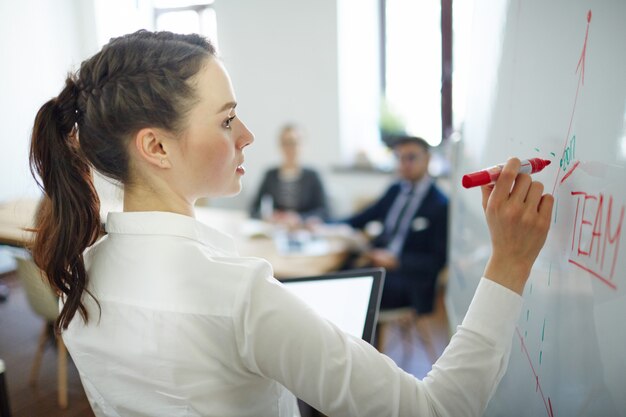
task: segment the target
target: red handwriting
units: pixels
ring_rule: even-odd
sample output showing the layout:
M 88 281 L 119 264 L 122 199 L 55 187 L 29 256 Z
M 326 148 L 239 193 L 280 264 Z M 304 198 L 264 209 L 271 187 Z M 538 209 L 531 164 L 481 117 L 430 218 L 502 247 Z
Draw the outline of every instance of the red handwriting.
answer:
M 586 15 L 587 21 L 585 37 L 583 46 L 579 60 L 576 69 L 576 73 L 579 73 L 579 77 L 576 90 L 574 101 L 567 132 L 565 139 L 563 154 L 564 156 L 567 146 L 567 142 L 570 137 L 570 134 L 573 120 L 576 109 L 580 86 L 584 84 L 584 78 L 586 58 L 587 44 L 588 39 L 590 22 L 592 17 L 592 13 L 590 9 Z M 560 170 L 557 170 L 557 175 L 555 179 L 552 194 L 555 192 L 561 172 Z
M 536 383 L 536 390 L 541 396 L 545 405 L 547 413 L 549 417 L 554 417 L 551 403 L 550 398 L 544 395 L 543 390 L 539 381 L 539 377 L 536 372 L 534 367 L 529 353 L 527 349 L 523 338 L 518 328 L 516 326 L 516 331 L 521 344 L 522 351 L 524 352 L 528 361 Z
M 580 161 L 577 161 L 572 167 L 565 175 L 561 180 L 561 183 L 563 183 L 573 172 L 579 165 L 580 163 Z
M 577 266 L 599 279 L 613 289 L 618 289 L 613 279 L 618 254 L 625 209 L 623 204 L 619 210 L 619 221 L 615 221 L 617 209 L 614 208 L 614 201 L 612 196 L 608 196 L 608 201 L 601 192 L 596 195 L 581 191 L 572 191 L 571 195 L 577 200 L 572 235 L 570 264 Z
M 576 70 L 582 69 L 582 84 L 584 85 L 585 62 L 586 58 L 586 52 L 589 29 L 589 25 L 592 17 L 592 12 L 590 9 L 587 14 L 587 24 L 585 38 L 582 52 L 577 65 L 577 69 Z

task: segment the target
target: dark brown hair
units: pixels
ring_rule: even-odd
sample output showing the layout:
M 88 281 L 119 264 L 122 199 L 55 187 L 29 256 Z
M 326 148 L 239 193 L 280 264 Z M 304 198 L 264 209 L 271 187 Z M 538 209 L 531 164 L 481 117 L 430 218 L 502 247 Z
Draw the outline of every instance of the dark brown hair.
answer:
M 43 105 L 36 116 L 32 136 L 30 154 L 31 171 L 44 193 L 35 222 L 35 237 L 31 248 L 34 261 L 42 269 L 53 288 L 66 299 L 55 325 L 57 330 L 66 329 L 78 309 L 86 323 L 89 316 L 81 298 L 87 288 L 87 275 L 83 258 L 84 249 L 96 242 L 101 230 L 100 203 L 92 179 L 92 167 L 109 178 L 126 184 L 129 180 L 129 167 L 126 146 L 133 134 L 146 127 L 155 127 L 178 133 L 184 131 L 186 115 L 197 100 L 192 80 L 207 60 L 215 54 L 215 48 L 204 38 L 197 35 L 181 35 L 168 32 L 149 32 L 144 30 L 113 39 L 95 55 L 82 63 L 77 73 L 69 74 L 60 94 Z
M 415 136 L 403 135 L 398 135 L 390 145 L 391 148 L 395 148 L 395 147 L 409 143 L 413 143 L 422 147 L 425 152 L 428 153 L 430 152 L 430 146 L 427 141 L 420 137 Z

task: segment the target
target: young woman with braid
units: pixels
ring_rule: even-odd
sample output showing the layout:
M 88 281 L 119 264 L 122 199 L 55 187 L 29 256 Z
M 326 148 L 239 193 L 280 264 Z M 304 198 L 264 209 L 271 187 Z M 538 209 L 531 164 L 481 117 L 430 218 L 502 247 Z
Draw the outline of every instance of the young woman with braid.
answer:
M 240 191 L 244 148 L 252 143 L 253 136 L 236 114 L 236 98 L 227 73 L 210 43 L 198 36 L 142 31 L 114 39 L 70 76 L 60 94 L 43 105 L 36 117 L 32 138 L 31 163 L 45 193 L 32 251 L 34 258 L 64 300 L 57 325 L 77 367 L 96 416 L 297 416 L 294 394 L 328 415 L 377 416 L 481 415 L 506 367 L 515 323 L 521 308 L 521 294 L 533 263 L 546 238 L 553 201 L 540 184 L 517 172 L 520 160 L 510 159 L 494 188 L 483 188 L 483 203 L 494 249 L 465 319 L 429 375 L 422 381 L 411 377 L 369 345 L 340 331 L 294 298 L 272 276 L 272 269 L 264 260 L 239 257 L 230 238 L 194 219 L 194 202 L 199 198 L 231 195 Z M 124 212 L 108 214 L 105 235 L 101 229 L 98 198 L 92 182 L 92 168 L 124 184 Z

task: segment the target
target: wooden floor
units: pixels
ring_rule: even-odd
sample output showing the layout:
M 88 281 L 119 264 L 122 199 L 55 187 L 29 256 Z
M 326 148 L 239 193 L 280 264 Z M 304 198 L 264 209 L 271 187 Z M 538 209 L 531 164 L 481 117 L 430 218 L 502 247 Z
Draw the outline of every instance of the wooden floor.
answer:
M 398 323 L 390 323 L 386 331 L 385 342 L 385 354 L 391 358 L 400 368 L 422 380 L 431 369 L 432 365 L 425 351 L 422 346 L 415 328 L 402 325 Z M 445 289 L 441 289 L 438 293 L 435 303 L 435 308 L 432 314 L 423 317 L 423 326 L 428 328 L 431 336 L 431 340 L 437 357 L 441 355 L 448 344 L 450 338 L 448 320 L 445 309 L 444 301 Z
M 24 293 L 15 274 L 8 274 L 1 277 L 0 282 L 9 286 L 11 291 L 7 301 L 0 303 L 0 357 L 6 364 L 5 378 L 9 393 L 9 400 L 13 417 L 37 417 L 41 416 L 54 417 L 94 416 L 86 398 L 76 369 L 71 360 L 68 360 L 68 399 L 69 405 L 66 410 L 60 410 L 57 405 L 56 358 L 56 348 L 51 344 L 47 349 L 42 362 L 38 383 L 35 387 L 31 387 L 28 382 L 32 362 L 43 323 L 42 319 L 33 313 L 29 306 Z
M 0 358 L 5 362 L 6 370 L 5 376 L 9 391 L 9 399 L 13 417 L 72 417 L 76 416 L 87 417 L 94 416 L 86 398 L 76 369 L 71 360 L 68 361 L 68 388 L 69 406 L 65 411 L 57 407 L 56 360 L 56 352 L 53 346 L 49 347 L 44 357 L 37 386 L 31 387 L 27 382 L 38 339 L 43 323 L 31 310 L 17 278 L 14 273 L 0 277 L 0 284 L 8 285 L 11 291 L 8 300 L 0 303 Z M 397 326 L 390 325 L 387 335 L 387 354 L 403 369 L 419 378 L 423 378 L 429 370 L 431 366 L 414 333 L 407 345 L 406 333 Z M 436 311 L 426 319 L 431 330 L 436 350 L 440 355 L 448 342 L 448 326 L 443 301 L 443 293 L 437 296 Z

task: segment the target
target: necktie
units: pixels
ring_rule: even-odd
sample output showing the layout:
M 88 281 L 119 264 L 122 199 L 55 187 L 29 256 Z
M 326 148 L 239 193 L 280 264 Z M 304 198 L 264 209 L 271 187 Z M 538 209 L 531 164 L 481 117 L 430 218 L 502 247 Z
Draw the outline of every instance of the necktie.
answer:
M 411 205 L 415 193 L 414 187 L 411 187 L 408 192 L 404 195 L 405 197 L 401 207 L 394 219 L 390 222 L 386 222 L 386 227 L 381 236 L 377 241 L 377 246 L 382 247 L 386 246 L 393 240 L 395 236 L 398 232 L 404 218 L 407 214 L 408 209 Z

